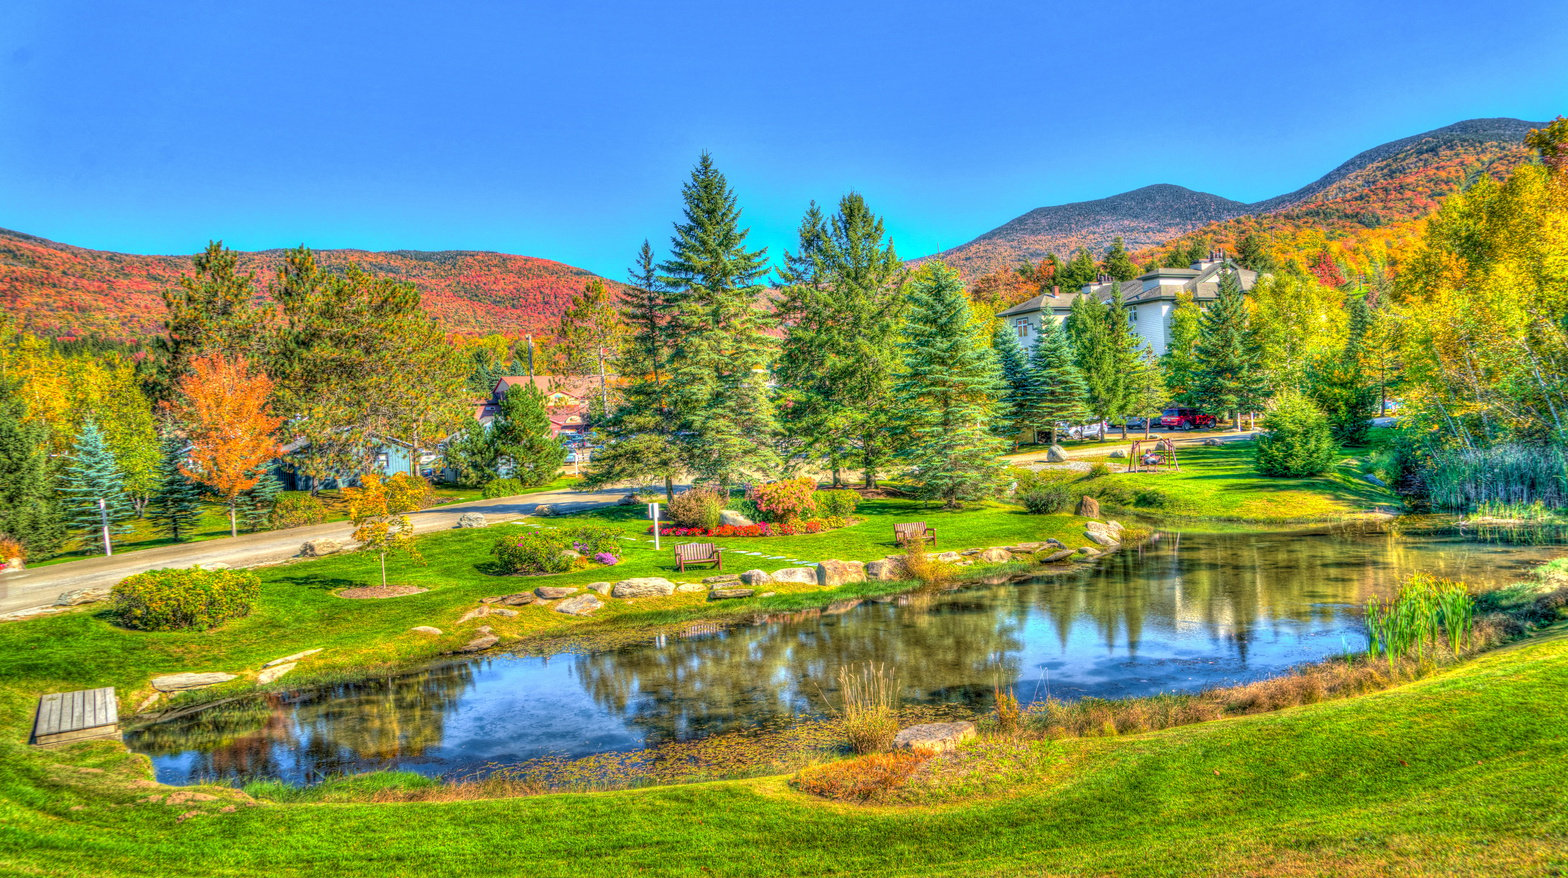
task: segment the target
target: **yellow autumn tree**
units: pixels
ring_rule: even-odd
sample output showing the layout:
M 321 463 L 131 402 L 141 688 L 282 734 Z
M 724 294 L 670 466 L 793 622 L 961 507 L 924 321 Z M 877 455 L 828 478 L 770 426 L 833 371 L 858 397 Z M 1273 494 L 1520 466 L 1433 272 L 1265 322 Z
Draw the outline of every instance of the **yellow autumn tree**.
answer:
M 373 552 L 378 556 L 381 574 L 381 586 L 386 587 L 386 559 L 389 554 L 401 552 L 417 563 L 423 562 L 415 546 L 413 524 L 406 514 L 421 508 L 429 494 L 429 485 L 421 478 L 400 472 L 384 480 L 379 475 L 372 473 L 362 476 L 360 486 L 345 489 L 343 495 L 350 520 L 356 526 L 353 535 L 361 550 Z
M 190 446 L 186 462 L 179 467 L 186 476 L 209 487 L 229 509 L 231 536 L 237 535 L 236 510 L 240 495 L 257 484 L 266 464 L 276 456 L 278 446 L 273 434 L 283 420 L 271 413 L 268 400 L 274 384 L 264 372 L 253 371 L 245 357 L 215 354 L 193 358 L 190 371 L 176 382 L 179 397 L 173 407 L 174 418 L 183 428 Z

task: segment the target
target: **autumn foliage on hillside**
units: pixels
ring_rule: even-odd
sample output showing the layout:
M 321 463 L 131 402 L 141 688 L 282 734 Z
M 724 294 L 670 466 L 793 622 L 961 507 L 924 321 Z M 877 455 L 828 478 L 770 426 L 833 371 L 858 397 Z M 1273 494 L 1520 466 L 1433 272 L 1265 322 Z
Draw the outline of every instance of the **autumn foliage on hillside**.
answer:
M 119 340 L 143 339 L 162 331 L 165 313 L 161 292 L 192 271 L 191 257 L 133 255 L 83 249 L 0 229 L 0 302 L 31 331 L 49 337 L 88 337 Z M 421 293 L 423 305 L 448 331 L 464 335 L 550 333 L 568 302 L 594 275 L 582 269 L 534 257 L 475 251 L 394 251 L 316 250 L 317 261 L 329 272 L 353 262 L 370 273 L 413 283 Z M 264 289 L 283 262 L 284 250 L 240 254 L 240 271 L 255 273 L 258 287 Z

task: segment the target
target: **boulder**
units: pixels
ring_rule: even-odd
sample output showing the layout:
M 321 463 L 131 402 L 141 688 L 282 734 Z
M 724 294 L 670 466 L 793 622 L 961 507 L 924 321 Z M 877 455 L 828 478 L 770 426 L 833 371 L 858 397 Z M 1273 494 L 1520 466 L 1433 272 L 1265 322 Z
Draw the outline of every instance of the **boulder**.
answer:
M 237 679 L 236 675 L 218 672 L 206 673 L 178 673 L 156 677 L 151 680 L 151 685 L 156 689 L 163 692 L 171 692 L 202 688 Z
M 1012 560 L 1012 553 L 1004 548 L 988 548 L 979 553 L 979 560 L 986 563 L 1004 563 Z
M 1100 514 L 1100 503 L 1094 498 L 1086 495 L 1081 498 L 1076 510 L 1076 515 L 1087 518 L 1094 519 L 1099 518 Z
M 592 593 L 584 593 L 562 601 L 553 608 L 555 612 L 577 616 L 586 616 L 602 608 L 605 604 L 598 596 Z
M 490 615 L 506 618 L 514 618 L 518 616 L 518 611 L 512 609 L 501 607 L 503 608 L 493 608 Z
M 495 634 L 484 634 L 475 638 L 457 650 L 460 653 L 473 653 L 482 651 L 496 645 L 500 640 Z
M 1043 551 L 1036 556 L 1036 560 L 1040 563 L 1056 563 L 1067 559 L 1076 554 L 1075 550 L 1069 549 L 1060 549 L 1053 551 L 1045 552 Z
M 835 587 L 847 584 L 867 581 L 866 565 L 862 562 L 853 561 L 825 560 L 816 565 L 816 581 L 818 585 L 826 587 Z
M 963 556 L 959 552 L 948 551 L 937 554 L 933 559 L 940 563 L 955 564 L 963 560 Z
M 284 664 L 295 663 L 311 655 L 321 652 L 322 648 L 314 648 L 289 655 L 282 658 L 269 661 L 261 666 L 265 669 Z
M 898 581 L 910 578 L 904 556 L 893 555 L 881 560 L 867 563 L 865 569 L 868 580 L 875 581 Z
M 443 633 L 440 629 L 430 626 L 416 626 L 410 629 L 410 630 L 414 632 L 434 636 L 439 636 Z
M 1006 551 L 1014 553 L 1030 554 L 1036 552 L 1045 547 L 1046 544 L 1041 542 L 1022 542 L 1014 544 L 1005 547 Z
M 609 595 L 613 588 L 613 583 L 606 581 L 589 583 L 587 587 L 589 591 L 599 595 Z
M 1111 452 L 1108 456 L 1109 459 L 1122 460 L 1127 458 L 1127 452 L 1118 449 Z
M 487 526 L 487 520 L 484 514 L 479 512 L 465 512 L 457 520 L 456 527 L 461 529 L 468 528 L 481 528 Z
M 1059 445 L 1054 444 L 1048 447 L 1047 456 L 1047 461 L 1054 463 L 1062 463 L 1067 462 L 1069 458 L 1064 448 Z
M 300 555 L 304 557 L 322 557 L 343 552 L 343 546 L 336 540 L 323 538 L 305 542 L 301 547 Z
M 817 573 L 815 569 L 810 567 L 792 567 L 781 569 L 773 572 L 771 581 L 781 583 L 817 584 Z
M 481 599 L 481 604 L 498 604 L 508 606 L 521 606 L 531 604 L 539 600 L 533 592 L 523 592 L 513 594 L 487 597 Z
M 84 588 L 67 591 L 59 595 L 55 602 L 55 606 L 62 607 L 71 607 L 100 601 L 109 598 L 109 589 Z
M 265 668 L 258 674 L 256 682 L 259 684 L 264 685 L 272 682 L 291 671 L 297 666 L 296 663 L 290 662 L 288 663 L 280 664 Z
M 1213 438 L 1204 439 L 1201 444 L 1206 447 L 1220 447 L 1223 443 L 1219 439 Z
M 1075 551 L 1076 554 L 1083 555 L 1099 554 L 1089 547 L 1085 546 L 1083 547 L 1078 547 Z
M 634 506 L 639 505 L 640 501 L 635 493 L 628 493 L 617 500 L 616 506 Z
M 1119 542 L 1114 536 L 1104 529 L 1085 529 L 1084 536 L 1097 545 L 1109 548 L 1118 546 Z
M 542 517 L 550 517 L 556 514 L 554 508 L 549 504 L 537 504 L 531 514 Z
M 709 585 L 717 585 L 731 583 L 737 583 L 741 581 L 741 574 L 719 574 L 721 575 L 710 576 L 703 579 L 702 582 Z
M 740 581 L 748 585 L 756 585 L 773 582 L 772 576 L 768 573 L 759 569 L 754 569 L 743 572 L 740 576 Z
M 754 522 L 742 514 L 732 510 L 722 510 L 720 514 L 720 526 L 744 527 L 753 525 Z
M 711 601 L 751 597 L 755 593 L 753 589 L 737 587 L 720 587 L 709 590 L 708 599 Z
M 675 592 L 680 593 L 687 593 L 704 592 L 708 590 L 708 586 L 701 583 L 681 583 L 676 586 Z
M 1364 481 L 1381 488 L 1386 488 L 1388 487 L 1386 483 L 1375 475 L 1371 474 L 1364 474 L 1362 477 Z
M 930 723 L 912 726 L 898 732 L 894 740 L 894 748 L 934 754 L 954 750 L 963 742 L 974 739 L 978 734 L 974 722 L 964 722 Z
M 469 611 L 462 616 L 457 620 L 456 624 L 462 624 L 468 621 L 488 615 L 490 611 L 490 605 L 484 605 Z
M 664 596 L 674 593 L 676 584 L 667 579 L 656 577 L 639 577 L 620 581 L 615 583 L 611 591 L 612 596 L 618 598 L 634 598 Z
M 571 596 L 578 593 L 579 589 L 575 587 L 553 586 L 542 586 L 534 589 L 534 594 L 541 600 L 556 600 Z

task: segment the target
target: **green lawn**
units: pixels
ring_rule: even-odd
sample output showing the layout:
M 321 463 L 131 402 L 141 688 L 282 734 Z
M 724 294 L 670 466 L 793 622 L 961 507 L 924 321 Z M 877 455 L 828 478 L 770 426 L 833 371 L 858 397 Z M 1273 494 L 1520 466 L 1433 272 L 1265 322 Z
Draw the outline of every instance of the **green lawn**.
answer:
M 757 876 L 812 875 L 1320 874 L 1545 875 L 1568 869 L 1568 637 L 1529 640 L 1395 689 L 1356 698 L 1133 736 L 1027 743 L 984 741 L 943 765 L 946 779 L 921 806 L 867 808 L 826 803 L 789 790 L 785 777 L 606 793 L 412 804 L 252 804 L 240 793 L 217 786 L 193 790 L 216 799 L 193 801 L 146 782 L 144 762 L 107 743 L 41 753 L 17 745 L 14 721 L 0 741 L 0 860 L 8 874 L 306 875 Z M 0 713 L 13 718 L 30 706 L 21 692 L 0 689 Z M 963 780 L 971 770 L 986 773 L 973 787 L 992 791 L 974 796 Z
M 1104 464 L 1111 472 L 1102 477 L 1080 482 L 1083 493 L 1095 495 L 1115 509 L 1167 521 L 1221 521 L 1268 524 L 1334 521 L 1368 513 L 1376 509 L 1395 510 L 1402 506 L 1396 494 L 1365 481 L 1356 465 L 1343 463 L 1350 455 L 1339 457 L 1340 463 L 1323 476 L 1307 478 L 1281 478 L 1258 475 L 1253 466 L 1253 441 L 1240 441 L 1216 447 L 1178 447 L 1179 470 L 1154 473 L 1127 473 L 1127 460 L 1112 460 L 1102 456 L 1088 462 Z M 1113 450 L 1127 451 L 1127 444 L 1107 443 L 1106 456 Z

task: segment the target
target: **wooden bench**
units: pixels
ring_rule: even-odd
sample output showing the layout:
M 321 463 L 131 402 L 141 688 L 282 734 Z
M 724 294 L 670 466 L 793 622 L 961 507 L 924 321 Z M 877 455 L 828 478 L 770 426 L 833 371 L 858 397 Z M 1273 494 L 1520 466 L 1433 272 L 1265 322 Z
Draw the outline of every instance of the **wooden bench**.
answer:
M 715 565 L 717 570 L 722 571 L 722 555 L 713 543 L 692 543 L 674 546 L 675 560 L 679 571 L 683 573 L 688 565 L 697 565 L 710 564 Z
M 119 738 L 116 696 L 113 686 L 94 689 L 42 695 L 39 701 L 31 743 L 37 746 L 47 746 L 99 738 Z
M 937 542 L 935 530 L 927 527 L 926 522 L 915 522 L 911 523 L 894 523 L 895 542 L 902 545 L 910 541 L 919 540 L 931 543 L 934 547 Z

